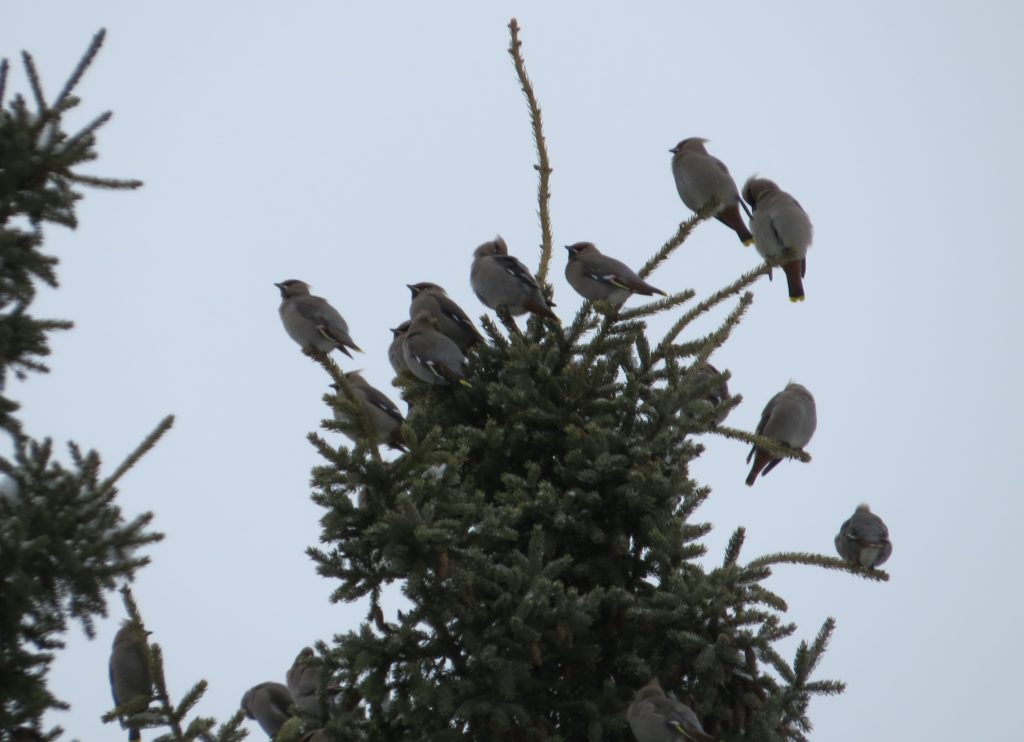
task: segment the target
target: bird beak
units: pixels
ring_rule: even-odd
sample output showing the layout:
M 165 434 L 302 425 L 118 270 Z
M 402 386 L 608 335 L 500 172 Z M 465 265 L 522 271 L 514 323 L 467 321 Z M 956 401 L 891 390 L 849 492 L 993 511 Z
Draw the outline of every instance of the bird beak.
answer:
M 281 283 L 274 283 L 273 285 L 276 287 L 280 289 L 283 288 L 283 284 Z
M 564 245 L 565 249 L 571 253 L 573 251 L 573 247 L 570 245 Z

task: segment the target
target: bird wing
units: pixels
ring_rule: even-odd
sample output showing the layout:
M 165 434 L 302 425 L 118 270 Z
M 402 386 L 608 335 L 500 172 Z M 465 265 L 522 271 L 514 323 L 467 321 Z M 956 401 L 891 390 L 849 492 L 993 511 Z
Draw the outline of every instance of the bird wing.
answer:
M 504 256 L 496 255 L 494 258 L 502 268 L 514 278 L 519 281 L 527 284 L 539 290 L 540 288 L 535 278 L 523 264 L 516 258 L 512 256 Z
M 457 324 L 474 333 L 479 333 L 472 321 L 464 311 L 458 304 L 448 297 L 443 295 L 437 295 L 435 297 L 442 312 Z
M 404 422 L 404 417 L 395 403 L 383 393 L 377 389 L 372 387 L 368 387 L 363 389 L 367 402 L 377 407 L 399 423 Z

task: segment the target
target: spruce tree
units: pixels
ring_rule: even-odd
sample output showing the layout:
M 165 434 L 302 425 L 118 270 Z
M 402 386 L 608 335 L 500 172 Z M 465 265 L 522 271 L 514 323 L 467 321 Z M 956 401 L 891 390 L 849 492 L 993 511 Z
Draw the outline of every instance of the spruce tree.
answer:
M 834 557 L 789 552 L 741 560 L 745 529 L 735 531 L 718 566 L 709 570 L 698 563 L 711 525 L 698 519 L 698 508 L 712 493 L 689 477 L 688 465 L 703 450 L 694 435 L 712 434 L 769 448 L 780 456 L 809 460 L 806 453 L 716 422 L 741 400 L 739 396 L 709 405 L 707 396 L 721 380 L 700 371 L 752 305 L 751 284 L 771 269 L 764 263 L 700 302 L 690 290 L 621 310 L 588 302 L 562 327 L 532 315 L 523 328 L 505 312 L 481 320 L 488 342 L 470 351 L 469 386 L 428 386 L 403 373 L 398 382 L 411 409 L 405 432 L 410 452 L 387 461 L 380 455 L 342 374 L 330 359 L 312 352 L 342 391 L 324 400 L 351 413 L 350 422 L 324 421 L 324 428 L 352 433 L 364 443 L 338 446 L 310 434 L 325 463 L 313 470 L 314 500 L 323 507 L 321 548 L 309 550 L 323 576 L 337 581 L 334 601 L 369 600 L 369 613 L 360 627 L 319 646 L 332 673 L 324 678 L 324 719 L 340 740 L 632 740 L 624 715 L 634 691 L 654 676 L 695 710 L 709 733 L 724 740 L 803 740 L 811 727 L 806 709 L 813 695 L 841 693 L 842 682 L 811 679 L 836 623 L 830 618 L 787 662 L 775 648 L 797 628 L 783 619 L 787 604 L 765 584 L 775 563 L 811 564 L 887 580 L 884 572 L 853 569 Z M 509 49 L 529 107 L 538 157 L 538 210 L 541 232 L 539 279 L 545 287 L 552 251 L 549 193 L 550 167 L 539 108 L 520 53 L 519 29 L 513 18 Z M 675 251 L 715 206 L 711 203 L 678 229 L 639 272 L 644 278 Z M 723 303 L 732 303 L 725 321 L 709 335 L 687 337 L 692 322 Z M 389 618 L 379 606 L 383 589 L 398 584 L 411 607 Z M 678 315 L 667 335 L 649 338 L 646 318 L 668 311 Z
M 92 639 L 96 617 L 106 617 L 108 594 L 150 561 L 138 550 L 163 538 L 151 528 L 152 512 L 126 521 L 118 504 L 118 481 L 174 423 L 169 415 L 110 474 L 102 475 L 100 454 L 68 442 L 68 462 L 61 461 L 51 439 L 30 437 L 17 415 L 20 406 L 8 395 L 8 382 L 49 370 L 42 360 L 50 354 L 49 333 L 72 328 L 71 321 L 35 317 L 30 311 L 40 285 L 56 289 L 58 258 L 43 251 L 46 224 L 76 228 L 75 206 L 83 187 L 128 190 L 140 187 L 141 182 L 85 175 L 77 169 L 97 158 L 96 133 L 112 117 L 108 111 L 73 133 L 65 129 L 65 116 L 81 102 L 72 94 L 103 43 L 104 31 L 97 34 L 59 94 L 51 101 L 46 97 L 31 54 L 22 54 L 32 98 L 15 95 L 5 104 L 10 64 L 0 61 L 0 427 L 7 434 L 9 454 L 0 457 L 0 692 L 0 740 L 57 738 L 63 732 L 58 726 L 44 732 L 43 714 L 69 707 L 47 689 L 48 670 L 73 618 Z M 184 720 L 206 686 L 200 682 L 172 706 L 164 684 L 159 645 L 152 644 L 149 660 L 157 692 L 152 710 L 133 709 L 146 726 L 167 726 L 172 740 L 213 739 L 231 742 L 240 738 L 241 711 L 213 737 L 213 719 Z M 142 621 L 126 587 L 122 589 L 130 618 Z

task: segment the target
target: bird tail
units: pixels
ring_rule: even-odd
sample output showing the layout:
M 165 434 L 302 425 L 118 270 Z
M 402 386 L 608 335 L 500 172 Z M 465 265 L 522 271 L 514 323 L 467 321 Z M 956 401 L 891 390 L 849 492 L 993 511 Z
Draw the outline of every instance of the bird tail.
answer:
M 782 459 L 777 459 L 773 460 L 772 455 L 763 449 L 755 448 L 746 460 L 750 461 L 751 455 L 755 458 L 751 469 L 745 481 L 747 486 L 753 486 L 756 479 L 759 474 L 765 475 Z
M 560 323 L 559 317 L 552 312 L 550 308 L 539 303 L 529 300 L 522 305 L 530 312 L 546 317 Z
M 727 226 L 735 231 L 744 246 L 749 246 L 753 244 L 754 238 L 744 222 L 740 214 L 738 205 L 734 204 L 722 210 L 716 217 L 720 221 Z
M 791 302 L 797 302 L 804 301 L 805 295 L 802 283 L 802 276 L 804 272 L 805 259 L 797 259 L 784 264 L 782 267 L 785 273 L 789 290 L 789 297 Z

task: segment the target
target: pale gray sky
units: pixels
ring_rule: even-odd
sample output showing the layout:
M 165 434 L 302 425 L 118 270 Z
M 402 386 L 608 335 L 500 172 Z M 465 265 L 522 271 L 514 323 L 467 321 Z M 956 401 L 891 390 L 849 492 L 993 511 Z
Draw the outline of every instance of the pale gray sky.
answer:
M 211 685 L 198 710 L 226 720 L 249 685 L 282 677 L 300 647 L 358 626 L 365 608 L 328 603 L 333 585 L 318 576 L 303 550 L 318 541 L 320 509 L 308 500 L 309 469 L 320 461 L 304 437 L 329 413 L 320 400 L 328 381 L 279 326 L 275 281 L 302 277 L 343 312 L 366 356 L 343 362 L 389 392 L 388 331 L 407 315 L 407 282 L 437 281 L 474 316 L 484 311 L 467 284 L 472 248 L 499 232 L 527 265 L 537 265 L 535 159 L 527 113 L 506 49 L 511 15 L 523 26 L 524 52 L 544 113 L 551 158 L 555 245 L 587 239 L 634 266 L 642 263 L 688 215 L 673 187 L 668 149 L 685 136 L 703 136 L 740 183 L 753 172 L 772 178 L 801 201 L 815 224 L 803 305 L 790 305 L 782 280 L 757 284 L 755 306 L 713 362 L 732 371 L 731 389 L 746 399 L 727 422 L 752 430 L 767 399 L 793 377 L 817 397 L 819 422 L 808 466 L 787 461 L 751 489 L 744 487 L 746 448 L 713 436 L 691 473 L 714 493 L 699 515 L 715 524 L 706 561 L 716 564 L 733 529 L 747 526 L 746 558 L 782 549 L 833 553 L 832 536 L 860 501 L 868 501 L 890 526 L 894 547 L 888 585 L 810 568 L 783 567 L 769 580 L 808 640 L 830 614 L 839 626 L 817 677 L 846 680 L 846 695 L 812 702 L 815 741 L 844 742 L 865 728 L 878 740 L 1016 739 L 1022 651 L 1005 633 L 1024 621 L 1016 540 L 1022 511 L 1011 469 L 1023 453 L 1019 219 L 1024 121 L 1024 6 L 1012 2 L 704 3 L 470 3 L 429 4 L 65 2 L 5 4 L 0 25 L 0 53 L 16 64 L 12 87 L 26 91 L 17 55 L 31 51 L 53 96 L 98 27 L 108 28 L 108 41 L 78 92 L 85 100 L 78 122 L 112 108 L 91 173 L 145 180 L 137 193 L 90 193 L 81 205 L 77 233 L 50 229 L 47 249 L 61 259 L 59 292 L 43 291 L 36 313 L 74 319 L 77 329 L 53 338 L 52 374 L 12 387 L 30 433 L 97 447 L 110 469 L 169 411 L 179 420 L 167 438 L 123 480 L 121 504 L 128 516 L 151 509 L 165 538 L 134 586 L 148 626 L 164 649 L 170 690 L 178 696 L 203 676 Z M 50 717 L 83 741 L 120 738 L 98 718 L 111 705 L 105 665 L 122 608 L 116 595 L 93 643 L 75 629 L 52 674 L 53 691 L 74 709 Z M 660 288 L 708 294 L 757 262 L 721 224 L 707 223 L 651 279 Z M 581 302 L 563 279 L 564 251 L 556 252 L 553 275 L 559 314 L 571 317 Z

